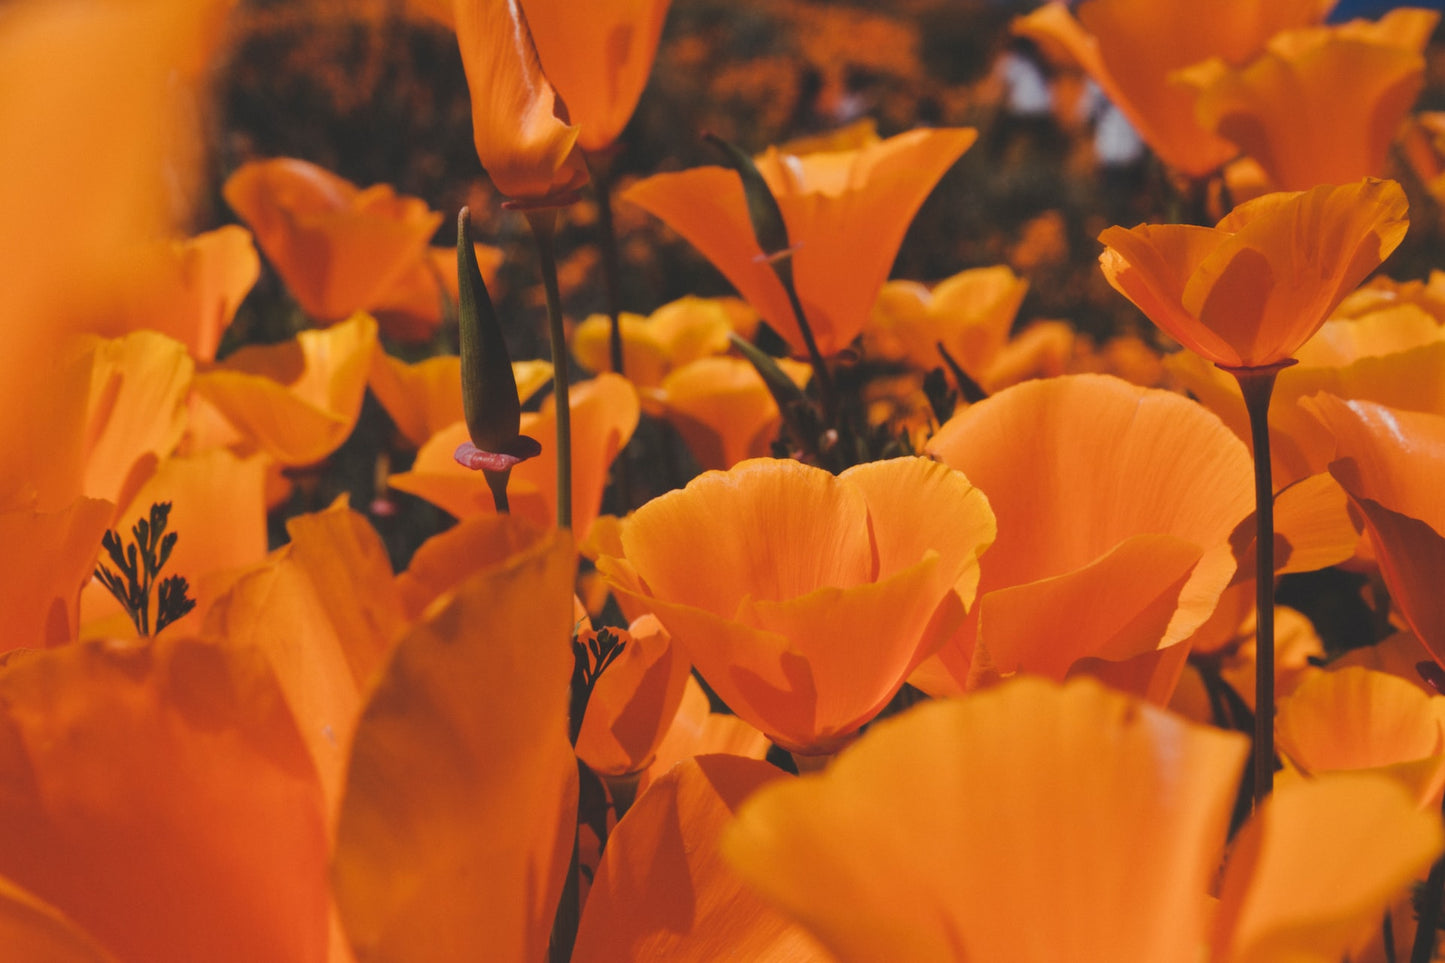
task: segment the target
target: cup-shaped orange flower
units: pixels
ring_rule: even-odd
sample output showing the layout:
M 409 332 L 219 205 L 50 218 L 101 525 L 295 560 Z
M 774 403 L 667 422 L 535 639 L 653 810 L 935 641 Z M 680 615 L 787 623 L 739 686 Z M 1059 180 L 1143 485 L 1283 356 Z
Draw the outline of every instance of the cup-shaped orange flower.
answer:
M 620 315 L 625 375 L 640 388 L 658 386 L 668 373 L 698 359 L 724 353 L 730 348 L 729 335 L 734 331 L 728 304 L 722 299 L 687 296 L 662 306 L 647 317 L 625 312 Z M 595 313 L 579 324 L 571 335 L 570 346 L 574 356 L 584 367 L 597 372 L 612 370 L 609 353 L 610 317 Z
M 633 113 L 650 74 L 670 0 L 593 0 L 580 8 L 573 0 L 522 0 L 545 72 L 565 101 L 572 121 L 580 127 L 579 144 L 588 151 L 601 150 L 616 141 Z
M 1354 184 L 1318 187 L 1305 192 L 1269 194 L 1241 205 L 1212 228 L 1183 225 L 1141 225 L 1132 229 L 1114 226 L 1099 235 L 1106 248 L 1099 261 L 1108 282 L 1176 340 L 1214 363 L 1230 369 L 1269 367 L 1287 361 L 1324 322 L 1336 305 L 1382 263 L 1404 237 L 1408 225 L 1404 192 L 1396 182 L 1366 179 Z
M 1065 50 L 1105 91 L 1124 112 L 1151 148 L 1171 167 L 1193 177 L 1207 176 L 1237 152 L 1230 142 L 1199 125 L 1194 114 L 1195 91 L 1170 79 L 1175 72 L 1215 56 L 1231 64 L 1242 64 L 1259 52 L 1271 36 L 1283 29 L 1307 26 L 1321 21 L 1335 0 L 1234 0 L 1224 3 L 1199 4 L 1190 0 L 1091 0 L 1079 6 L 1077 20 L 1064 2 L 1047 3 L 1014 24 L 1015 31 L 1032 37 L 1048 48 Z
M 569 121 L 566 107 L 544 72 L 520 0 L 457 0 L 455 10 L 456 31 L 471 95 L 474 140 L 478 156 L 497 189 L 510 198 L 525 201 L 542 201 L 569 193 L 587 183 L 587 169 L 577 144 L 580 128 Z
M 860 465 L 837 476 L 790 460 L 750 459 L 727 472 L 710 472 L 640 508 L 622 527 L 623 558 L 603 555 L 597 565 L 617 592 L 656 614 L 716 692 L 736 713 L 788 749 L 813 754 L 833 752 L 885 705 L 917 665 L 939 647 L 958 624 L 978 582 L 978 557 L 993 540 L 996 525 L 986 499 L 961 473 L 925 459 L 909 458 Z
M 797 292 L 821 353 L 826 356 L 842 351 L 863 329 L 912 218 L 934 186 L 976 138 L 975 130 L 963 128 L 912 131 L 852 149 L 792 155 L 773 147 L 755 163 L 777 201 L 787 228 Z M 718 166 L 652 176 L 630 187 L 622 196 L 660 218 L 704 253 L 799 356 L 806 352 L 804 339 L 784 289 L 767 257 L 783 252 L 762 251 L 755 236 L 741 179 L 732 171 Z
M 1262 56 L 1237 69 L 1215 59 L 1185 71 L 1180 77 L 1198 90 L 1197 114 L 1200 124 L 1234 142 L 1262 166 L 1277 190 L 1305 190 L 1319 184 L 1341 183 L 1385 173 L 1389 145 L 1424 84 L 1425 63 L 1421 51 L 1439 15 L 1423 10 L 1397 10 L 1380 23 L 1395 29 L 1364 32 L 1359 23 L 1285 31 L 1272 39 Z
M 379 184 L 363 189 L 324 169 L 296 158 L 279 158 L 245 164 L 228 179 L 223 190 L 227 202 L 254 232 L 257 242 L 306 313 L 320 322 L 334 322 L 371 307 L 426 254 L 428 241 L 441 223 L 441 215 L 431 211 L 421 199 L 397 195 L 389 185 Z

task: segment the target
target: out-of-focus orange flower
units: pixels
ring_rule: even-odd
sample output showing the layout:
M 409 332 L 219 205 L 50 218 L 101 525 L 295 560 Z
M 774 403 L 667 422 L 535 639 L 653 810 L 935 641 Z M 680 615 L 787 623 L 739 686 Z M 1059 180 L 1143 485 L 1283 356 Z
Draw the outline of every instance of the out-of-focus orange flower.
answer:
M 213 360 L 220 340 L 239 306 L 259 276 L 260 262 L 249 231 L 237 225 L 230 225 L 184 240 L 155 243 L 145 248 L 133 270 L 129 283 L 117 296 L 113 307 L 93 329 L 99 334 L 118 335 L 144 328 L 158 331 L 185 344 L 193 358 L 204 363 Z
M 1306 190 L 1320 184 L 1339 184 L 1385 173 L 1389 145 L 1424 84 L 1423 48 L 1439 15 L 1430 11 L 1405 9 L 1391 12 L 1377 24 L 1359 21 L 1334 27 L 1320 27 L 1286 31 L 1273 37 L 1261 57 L 1237 69 L 1216 58 L 1186 71 L 1180 77 L 1199 91 L 1196 112 L 1201 125 L 1237 144 L 1265 170 L 1277 190 Z
M 639 774 L 653 762 L 659 746 L 679 708 L 691 665 L 655 617 L 649 615 L 632 622 L 627 630 L 612 629 L 625 644 L 622 652 L 600 677 L 589 700 L 576 746 L 578 757 L 600 775 L 621 777 Z M 583 634 L 593 631 L 588 624 L 578 631 Z
M 393 284 L 383 292 L 369 309 L 376 319 L 383 335 L 402 343 L 422 343 L 434 337 L 443 320 L 443 293 L 453 306 L 458 302 L 459 295 L 456 271 L 456 249 L 452 246 L 439 247 L 433 246 Z M 496 294 L 497 273 L 505 255 L 497 248 L 476 242 L 474 247 L 480 271 L 489 290 Z
M 1391 598 L 1412 631 L 1437 660 L 1445 664 L 1445 595 L 1438 590 L 1445 573 L 1445 509 L 1439 497 L 1439 480 L 1445 476 L 1445 416 L 1403 411 L 1366 401 L 1344 401 L 1322 393 L 1303 402 L 1336 437 L 1336 458 L 1329 470 L 1349 494 L 1366 523 Z
M 1262 50 L 1267 40 L 1282 29 L 1312 25 L 1322 20 L 1335 0 L 1238 0 L 1224 4 L 1203 5 L 1186 0 L 1090 0 L 1079 7 L 1077 20 L 1064 2 L 1050 2 L 1014 23 L 1014 31 L 1034 38 L 1048 49 L 1061 50 L 1078 63 L 1124 112 L 1146 142 L 1168 165 L 1192 177 L 1205 177 L 1237 153 L 1233 144 L 1201 127 L 1194 115 L 1195 91 L 1171 80 L 1175 72 L 1215 56 L 1232 65 L 1243 64 Z
M 397 195 L 390 185 L 380 184 L 363 189 L 309 162 L 288 157 L 247 163 L 231 175 L 222 190 L 229 205 L 254 232 L 259 245 L 308 316 L 323 323 L 337 322 L 373 306 L 426 255 L 427 244 L 443 219 L 420 199 Z
M 102 535 L 111 523 L 114 507 L 104 500 L 81 498 L 60 511 L 48 512 L 20 509 L 0 513 L 0 544 L 27 547 L 25 551 L 12 551 L 0 556 L 0 598 L 7 614 L 5 631 L 0 636 L 0 652 L 20 647 L 43 648 L 74 640 L 79 630 L 79 604 L 81 588 L 90 579 Z
M 303 331 L 292 340 L 274 345 L 253 345 L 242 348 L 194 378 L 194 393 L 216 409 L 233 428 L 237 442 L 257 446 L 283 465 L 299 466 L 317 463 L 336 449 L 348 437 L 358 418 L 376 345 L 376 324 L 368 317 L 361 315 L 324 330 Z
M 388 354 L 377 345 L 367 383 L 400 432 L 414 446 L 420 446 L 438 432 L 464 418 L 461 383 L 460 358 L 454 355 L 435 356 L 411 365 Z M 552 365 L 548 361 L 530 360 L 511 363 L 519 400 L 524 404 L 546 386 L 552 378 Z
M 1334 441 L 1329 431 L 1297 402 L 1323 391 L 1343 399 L 1367 400 L 1403 410 L 1445 414 L 1445 384 L 1437 375 L 1445 366 L 1445 327 L 1414 303 L 1402 303 L 1353 318 L 1331 319 L 1295 353 L 1300 363 L 1279 372 L 1270 411 L 1272 472 L 1278 488 L 1326 470 L 1334 455 Z M 1166 367 L 1184 387 L 1225 421 L 1248 444 L 1250 434 L 1247 414 L 1236 378 L 1188 352 L 1179 352 L 1166 359 Z
M 521 0 L 545 73 L 565 102 L 571 122 L 580 127 L 579 144 L 588 151 L 597 151 L 613 143 L 626 125 L 647 82 L 671 0 L 594 0 L 580 10 L 572 0 Z
M 1209 616 L 1236 569 L 1229 535 L 1253 508 L 1248 449 L 1212 414 L 1179 394 L 1139 388 L 1108 376 L 1079 375 L 1029 382 L 1010 388 L 955 415 L 928 444 L 926 452 L 963 472 L 988 495 L 998 520 L 998 538 L 983 564 L 978 601 L 952 642 L 912 680 L 931 693 L 958 692 L 997 675 L 1023 671 L 1059 678 L 1090 664 L 1144 660 L 1146 671 L 1134 691 L 1165 701 L 1186 652 L 1159 652 L 1188 638 Z M 1150 662 L 1163 659 L 1156 678 Z
M 735 712 L 786 748 L 811 755 L 833 752 L 882 709 L 911 673 L 956 627 L 978 584 L 979 556 L 994 538 L 994 522 L 985 497 L 960 473 L 922 458 L 905 458 L 856 466 L 837 477 L 794 461 L 760 459 L 743 462 L 728 472 L 710 472 L 638 509 L 622 526 L 623 558 L 603 554 L 597 565 L 617 593 L 656 613 L 711 686 Z
M 584 540 L 599 509 L 611 464 L 636 428 L 641 412 L 635 389 L 622 376 L 606 373 L 572 387 L 571 401 L 574 509 L 574 531 Z M 437 433 L 422 446 L 410 471 L 390 476 L 391 487 L 420 496 L 461 519 L 496 511 L 486 479 L 456 463 L 453 452 L 468 436 L 465 422 L 457 422 Z M 508 489 L 512 512 L 545 527 L 555 522 L 556 476 L 555 450 L 549 444 L 539 455 L 518 464 L 513 470 Z M 520 432 L 537 438 L 553 438 L 554 399 L 548 398 L 540 412 L 521 414 Z
M 662 306 L 647 317 L 629 313 L 620 315 L 624 369 L 629 380 L 639 387 L 656 387 L 669 372 L 698 359 L 727 352 L 733 329 L 727 309 L 719 300 L 688 296 Z M 590 316 L 573 330 L 570 346 L 574 356 L 587 369 L 600 372 L 612 370 L 609 349 L 611 318 L 599 314 Z
M 821 353 L 826 356 L 841 352 L 863 330 L 910 222 L 932 188 L 977 137 L 973 129 L 919 129 L 853 149 L 792 156 L 774 147 L 755 161 L 779 205 L 788 233 L 796 288 Z M 804 341 L 786 294 L 767 258 L 784 252 L 762 252 L 755 237 L 741 180 L 735 172 L 719 167 L 706 167 L 655 175 L 633 185 L 621 196 L 654 214 L 687 239 L 715 265 L 799 356 L 805 353 Z
M 462 581 L 399 641 L 365 704 L 353 739 L 332 865 L 333 889 L 340 917 L 357 959 L 543 959 L 576 829 L 577 765 L 567 734 L 567 683 L 571 670 L 570 638 L 575 557 L 568 532 L 554 529 L 530 547 Z
M 1324 322 L 1336 305 L 1387 257 L 1402 240 L 1407 228 L 1405 193 L 1396 182 L 1367 179 L 1354 184 L 1318 187 L 1304 192 L 1270 194 L 1239 206 L 1213 228 L 1184 225 L 1141 225 L 1132 229 L 1112 226 L 1099 236 L 1106 248 L 1099 260 L 1108 282 L 1172 337 L 1208 360 L 1227 368 L 1267 367 L 1287 361 Z
M 702 468 L 725 470 L 746 459 L 768 455 L 781 423 L 781 415 L 775 399 L 754 367 L 748 361 L 733 357 L 702 358 L 669 372 L 657 388 L 642 390 L 644 409 L 667 420 L 678 431 Z M 805 385 L 813 372 L 807 364 L 778 358 L 779 366 L 797 385 Z
M 564 195 L 584 185 L 588 179 L 586 165 L 577 143 L 581 128 L 569 121 L 566 108 L 543 69 L 520 0 L 455 0 L 455 26 L 471 97 L 474 140 L 478 156 L 497 189 L 511 199 L 538 202 Z
M 117 960 L 182 961 L 289 961 L 321 963 L 327 959 L 327 840 L 319 782 L 297 728 L 261 653 L 164 636 L 154 641 L 80 643 L 9 660 L 0 670 L 0 702 L 8 748 L 0 763 L 0 874 L 63 912 Z
M 1017 277 L 1007 266 L 969 269 L 944 280 L 931 290 L 913 281 L 890 281 L 881 288 L 864 335 L 864 350 L 868 355 L 891 360 L 905 360 L 914 367 L 927 372 L 944 364 L 938 344 L 978 383 L 983 385 L 990 365 L 1006 345 L 1015 316 L 1028 289 L 1028 281 Z
M 1445 783 L 1445 697 L 1427 695 L 1421 688 L 1391 674 L 1360 667 L 1314 671 L 1280 702 L 1276 723 L 1276 739 L 1288 767 L 1307 778 L 1333 771 L 1377 771 L 1401 781 L 1423 811 L 1438 811 L 1441 790 Z
M 727 860 L 773 905 L 803 924 L 840 960 L 916 959 L 1104 962 L 1126 960 L 1231 963 L 1270 959 L 1338 959 L 1376 926 L 1385 907 L 1441 850 L 1439 819 L 1418 812 L 1394 781 L 1379 776 L 1339 776 L 1277 791 L 1241 835 L 1226 866 L 1219 910 L 1211 912 L 1207 895 L 1216 876 L 1246 742 L 1238 735 L 1196 725 L 1083 679 L 1062 687 L 1037 679 L 1019 679 L 972 697 L 923 705 L 872 730 L 819 775 L 765 785 L 744 803 L 720 845 Z M 1068 799 L 1073 818 L 1057 819 L 1059 799 Z M 1037 913 L 1040 888 L 1049 893 L 1050 912 Z
M 718 839 L 745 799 L 762 787 L 788 778 L 763 761 L 711 754 L 681 763 L 653 784 L 610 837 L 587 900 L 573 958 L 579 963 L 610 963 L 617 960 L 689 960 L 728 959 L 805 963 L 829 959 L 806 931 L 766 904 L 724 860 L 718 849 Z

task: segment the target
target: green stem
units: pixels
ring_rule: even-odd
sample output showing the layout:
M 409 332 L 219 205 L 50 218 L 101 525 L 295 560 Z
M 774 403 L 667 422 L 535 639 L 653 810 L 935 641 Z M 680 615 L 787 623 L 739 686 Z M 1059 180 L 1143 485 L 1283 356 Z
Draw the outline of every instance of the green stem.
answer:
M 511 468 L 502 471 L 482 470 L 493 497 L 495 509 L 498 514 L 508 514 L 510 509 L 507 489 Z
M 1274 548 L 1273 497 L 1268 412 L 1274 385 L 1279 371 L 1291 362 L 1267 367 L 1226 369 L 1238 380 L 1249 416 L 1253 447 L 1256 511 L 1256 673 L 1253 759 L 1254 803 L 1256 810 L 1272 791 L 1275 765 L 1274 738 L 1275 697 Z
M 572 495 L 570 399 L 570 379 L 568 365 L 568 353 L 555 256 L 555 231 L 558 211 L 554 208 L 535 208 L 524 211 L 536 243 L 546 297 L 555 390 L 557 481 L 557 518 L 559 527 L 571 529 L 572 525 Z

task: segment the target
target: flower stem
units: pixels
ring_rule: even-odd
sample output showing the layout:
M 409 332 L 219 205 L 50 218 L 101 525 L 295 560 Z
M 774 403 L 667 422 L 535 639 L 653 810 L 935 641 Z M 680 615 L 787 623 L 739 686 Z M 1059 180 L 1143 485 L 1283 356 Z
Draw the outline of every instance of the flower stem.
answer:
M 1292 361 L 1267 367 L 1226 369 L 1238 380 L 1249 416 L 1253 451 L 1256 509 L 1256 672 L 1253 765 L 1254 803 L 1256 810 L 1272 791 L 1275 765 L 1274 738 L 1275 697 L 1274 552 L 1273 493 L 1268 418 L 1269 406 L 1277 374 Z
M 557 214 L 556 208 L 533 208 L 524 211 L 538 249 L 547 306 L 555 392 L 557 480 L 557 518 L 559 527 L 571 529 L 572 525 L 572 502 L 571 439 L 568 355 L 558 282 L 554 243 Z

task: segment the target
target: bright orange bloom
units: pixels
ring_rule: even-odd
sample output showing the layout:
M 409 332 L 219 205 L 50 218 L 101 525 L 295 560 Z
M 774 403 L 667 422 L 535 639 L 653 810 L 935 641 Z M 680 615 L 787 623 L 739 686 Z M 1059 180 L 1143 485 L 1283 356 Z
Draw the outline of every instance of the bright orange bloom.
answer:
M 325 961 L 327 957 L 328 849 L 320 786 L 304 745 L 270 670 L 259 652 L 164 636 L 153 641 L 79 643 L 11 659 L 0 668 L 0 723 L 7 745 L 0 766 L 0 875 L 51 904 L 120 961 Z
M 443 219 L 420 199 L 397 195 L 389 185 L 379 184 L 363 189 L 309 162 L 287 157 L 247 163 L 230 176 L 223 189 L 227 202 L 255 233 L 256 239 L 290 291 L 311 318 L 324 323 L 339 321 L 370 308 L 426 254 L 427 244 Z
M 456 30 L 471 97 L 475 147 L 483 166 L 500 193 L 517 200 L 539 201 L 568 193 L 586 184 L 589 176 L 577 142 L 581 129 L 569 121 L 565 106 L 545 74 L 519 0 L 455 0 Z
M 1439 480 L 1445 476 L 1445 416 L 1403 411 L 1366 401 L 1343 401 L 1322 393 L 1303 402 L 1336 437 L 1336 458 L 1329 470 L 1349 494 L 1366 523 L 1392 601 L 1413 632 L 1438 661 L 1445 665 L 1445 597 L 1438 589 L 1445 576 L 1445 509 L 1439 496 Z
M 444 318 L 443 293 L 452 305 L 459 301 L 455 246 L 433 246 L 369 307 L 384 335 L 402 343 L 424 343 L 434 337 Z M 495 296 L 496 275 L 504 256 L 500 249 L 476 242 L 474 249 L 484 282 Z
M 1079 7 L 1077 21 L 1063 2 L 1051 2 L 1015 22 L 1014 31 L 1034 38 L 1047 47 L 1063 48 L 1104 90 L 1125 113 L 1147 143 L 1170 166 L 1194 178 L 1209 175 L 1237 152 L 1233 144 L 1201 127 L 1194 114 L 1195 91 L 1171 79 L 1177 71 L 1215 56 L 1232 65 L 1242 64 L 1262 50 L 1267 40 L 1282 29 L 1312 25 L 1322 19 L 1336 0 L 1239 0 L 1202 4 L 1188 0 L 1090 0 Z
M 1233 845 L 1217 912 L 1209 904 L 1247 743 L 1239 735 L 1193 724 L 1085 679 L 1061 687 L 1039 679 L 1019 679 L 970 697 L 922 705 L 873 729 L 817 776 L 774 782 L 746 801 L 720 843 L 723 855 L 771 904 L 804 925 L 840 960 L 1009 960 L 1015 963 L 1136 961 L 1236 963 L 1286 959 L 1338 959 L 1378 925 L 1380 912 L 1442 849 L 1438 818 L 1418 812 L 1394 781 L 1376 776 L 1339 776 L 1277 791 Z M 1058 819 L 1059 800 L 1068 800 L 1070 819 Z M 1047 893 L 1048 913 L 1038 913 L 1040 893 Z
M 647 317 L 625 312 L 620 316 L 624 369 L 629 380 L 639 387 L 656 387 L 668 372 L 701 358 L 724 353 L 730 348 L 729 336 L 733 330 L 728 310 L 722 300 L 687 296 L 662 306 Z M 570 346 L 574 356 L 584 367 L 597 372 L 612 370 L 609 346 L 611 321 L 606 315 L 595 314 L 580 323 L 572 333 Z
M 656 613 L 711 686 L 734 711 L 787 749 L 813 754 L 833 752 L 885 706 L 916 666 L 939 646 L 956 627 L 978 584 L 978 557 L 994 538 L 994 521 L 985 499 L 961 473 L 919 457 L 859 465 L 838 476 L 790 460 L 747 460 L 726 473 L 710 472 L 638 509 L 622 526 L 623 557 L 600 556 L 597 566 L 618 594 Z
M 1185 654 L 1183 646 L 1166 656 L 1158 652 L 1188 638 L 1209 616 L 1236 569 L 1229 536 L 1252 509 L 1250 459 L 1246 447 L 1209 411 L 1174 393 L 1140 388 L 1108 376 L 1080 375 L 1029 382 L 1010 388 L 955 415 L 928 444 L 926 452 L 963 472 L 989 495 L 1000 533 L 982 568 L 978 602 L 952 642 L 912 681 L 934 694 L 958 692 L 994 677 L 1020 671 L 1064 679 L 1082 659 L 1086 664 L 1143 662 L 1144 678 L 1126 687 L 1158 699 L 1166 699 Z M 1175 658 L 1154 679 L 1151 661 Z
M 1367 179 L 1354 184 L 1318 187 L 1305 192 L 1270 194 L 1239 206 L 1213 228 L 1184 225 L 1141 225 L 1132 229 L 1112 226 L 1099 236 L 1106 248 L 1099 260 L 1107 280 L 1168 334 L 1203 357 L 1225 368 L 1266 367 L 1288 360 L 1316 332 L 1339 302 L 1366 278 L 1400 243 L 1407 229 L 1405 193 L 1396 182 Z
M 1395 10 L 1378 24 L 1362 22 L 1281 32 L 1271 39 L 1263 56 L 1236 70 L 1217 58 L 1187 71 L 1181 77 L 1199 91 L 1196 110 L 1200 124 L 1237 144 L 1265 170 L 1277 190 L 1306 190 L 1320 184 L 1338 184 L 1385 173 L 1389 145 L 1424 84 L 1425 62 L 1421 52 L 1439 15 L 1426 10 Z
M 577 768 L 567 732 L 567 687 L 572 659 L 568 646 L 575 561 L 569 532 L 555 529 L 531 546 L 461 582 L 400 640 L 369 696 L 352 743 L 332 865 L 333 888 L 340 917 L 358 959 L 543 960 L 576 828 Z
M 377 345 L 367 383 L 398 429 L 413 446 L 422 446 L 432 435 L 465 418 L 461 385 L 460 358 L 454 355 L 433 356 L 411 365 L 388 354 Z M 530 360 L 511 363 L 519 400 L 524 404 L 546 386 L 552 378 L 552 365 L 548 361 Z
M 260 262 L 249 231 L 235 224 L 186 239 L 146 246 L 127 285 L 113 307 L 94 329 L 98 334 L 119 335 L 144 328 L 158 331 L 184 343 L 194 359 L 204 362 L 213 360 L 220 340 L 239 306 L 259 276 Z
M 804 963 L 829 959 L 806 931 L 766 904 L 724 860 L 718 850 L 718 839 L 745 799 L 764 786 L 787 780 L 786 774 L 762 761 L 710 754 L 682 763 L 655 782 L 610 837 L 587 900 L 573 958 L 577 963 L 612 963 L 619 960 L 738 960 Z
M 635 390 L 627 380 L 610 372 L 573 386 L 571 399 L 574 511 L 574 531 L 584 539 L 600 507 L 611 464 L 636 428 L 641 413 Z M 420 496 L 461 519 L 496 511 L 486 479 L 457 463 L 452 453 L 468 436 L 465 422 L 456 422 L 431 437 L 421 448 L 410 471 L 391 476 L 390 483 L 396 489 Z M 512 512 L 545 527 L 555 522 L 556 468 L 554 447 L 546 444 L 540 454 L 514 467 L 508 489 Z M 520 431 L 535 438 L 553 438 L 554 399 L 548 398 L 540 412 L 522 413 Z
M 529 26 L 547 76 L 566 103 L 571 122 L 580 127 L 579 144 L 590 152 L 612 145 L 626 125 L 647 82 L 671 0 L 594 0 L 579 8 L 573 0 L 522 0 Z
M 39 558 L 31 551 L 11 551 L 0 557 L 0 602 L 7 613 L 5 630 L 0 636 L 0 653 L 19 647 L 43 648 L 74 640 L 78 636 L 80 588 L 91 578 L 100 539 L 111 522 L 114 506 L 102 500 L 81 498 L 61 511 L 47 512 L 19 509 L 0 513 L 0 544 L 33 547 L 43 553 Z
M 646 411 L 666 419 L 679 433 L 702 468 L 725 470 L 748 458 L 767 456 L 782 424 L 778 404 L 754 367 L 746 360 L 733 357 L 701 358 L 670 372 L 656 389 L 644 389 L 642 396 Z M 799 386 L 806 384 L 813 371 L 807 364 L 779 358 L 779 366 Z
M 939 283 L 932 291 L 913 281 L 890 281 L 882 287 L 863 338 L 866 353 L 882 358 L 903 360 L 926 372 L 944 364 L 938 346 L 940 342 L 954 360 L 979 384 L 985 383 L 988 369 L 1007 343 L 1012 324 L 1028 288 L 1028 281 L 1018 277 L 1005 265 L 963 271 Z
M 863 329 L 911 220 L 935 184 L 977 137 L 973 129 L 919 129 L 858 148 L 794 156 L 773 148 L 757 159 L 757 166 L 777 200 L 787 228 L 797 291 L 820 350 L 825 357 L 843 351 Z M 736 173 L 718 166 L 652 176 L 635 184 L 621 195 L 659 217 L 701 251 L 799 355 L 805 354 L 804 342 L 785 291 L 766 257 L 783 253 L 761 251 L 751 224 L 741 180 Z
M 690 669 L 687 658 L 654 616 L 647 615 L 631 623 L 627 630 L 614 629 L 626 647 L 599 679 L 589 701 L 576 745 L 577 755 L 601 776 L 625 776 L 639 774 L 653 762 L 658 748 L 680 706 Z M 590 622 L 580 632 L 591 632 Z
M 1288 769 L 1309 778 L 1332 771 L 1377 771 L 1401 781 L 1423 811 L 1438 811 L 1441 790 L 1445 785 L 1445 697 L 1427 695 L 1420 687 L 1393 675 L 1360 667 L 1316 669 L 1280 702 L 1276 723 L 1276 739 Z

